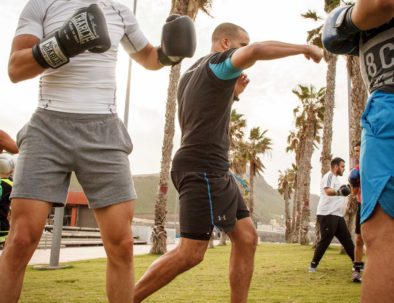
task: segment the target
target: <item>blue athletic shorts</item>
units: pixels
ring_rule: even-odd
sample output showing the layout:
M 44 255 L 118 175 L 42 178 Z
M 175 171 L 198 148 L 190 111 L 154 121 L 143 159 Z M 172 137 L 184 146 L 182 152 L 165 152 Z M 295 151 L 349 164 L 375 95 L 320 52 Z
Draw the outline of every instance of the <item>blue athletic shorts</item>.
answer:
M 386 214 L 394 218 L 394 94 L 380 91 L 375 91 L 370 96 L 365 110 L 361 119 L 362 132 L 360 165 L 362 196 L 361 223 L 365 222 L 372 214 L 378 202 Z

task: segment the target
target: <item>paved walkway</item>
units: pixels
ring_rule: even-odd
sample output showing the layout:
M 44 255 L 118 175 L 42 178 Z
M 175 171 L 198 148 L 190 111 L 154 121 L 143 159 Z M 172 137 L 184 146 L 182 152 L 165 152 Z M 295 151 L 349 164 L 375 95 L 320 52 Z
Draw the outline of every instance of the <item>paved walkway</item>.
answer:
M 105 251 L 103 246 L 98 246 L 88 247 L 75 247 L 61 248 L 60 253 L 59 259 L 59 263 L 69 262 L 74 261 L 94 259 L 106 257 Z M 37 249 L 34 254 L 29 263 L 29 265 L 33 265 L 42 264 L 42 265 L 49 264 L 50 258 L 51 249 Z M 138 255 L 150 253 L 149 252 L 151 245 L 134 245 L 134 255 Z M 175 247 L 176 244 L 168 244 L 167 249 L 169 250 Z M 2 252 L 0 250 L 0 255 Z

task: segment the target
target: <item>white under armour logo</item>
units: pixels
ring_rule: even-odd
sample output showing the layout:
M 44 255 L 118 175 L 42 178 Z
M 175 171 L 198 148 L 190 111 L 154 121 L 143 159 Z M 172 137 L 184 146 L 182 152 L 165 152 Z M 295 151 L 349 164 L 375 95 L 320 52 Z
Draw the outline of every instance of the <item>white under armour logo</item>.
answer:
M 219 214 L 218 219 L 218 221 L 226 221 L 226 215 L 222 215 L 221 217 Z

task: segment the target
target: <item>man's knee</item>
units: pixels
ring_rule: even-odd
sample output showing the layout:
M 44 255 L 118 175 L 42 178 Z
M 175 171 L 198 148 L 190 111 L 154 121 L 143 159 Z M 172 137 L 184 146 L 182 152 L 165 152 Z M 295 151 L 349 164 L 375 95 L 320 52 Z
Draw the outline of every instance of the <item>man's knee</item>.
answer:
M 133 239 L 128 237 L 121 240 L 115 241 L 110 241 L 106 246 L 106 250 L 108 258 L 109 261 L 114 263 L 125 264 L 130 264 L 132 263 L 133 253 Z
M 258 240 L 258 236 L 257 232 L 253 227 L 242 232 L 242 235 L 236 239 L 235 244 L 237 245 L 241 245 L 245 248 L 247 248 L 251 250 L 255 250 L 257 246 Z
M 184 269 L 188 269 L 193 267 L 197 265 L 203 261 L 207 248 L 207 242 L 203 241 L 197 241 L 200 243 L 194 243 L 190 240 L 182 237 L 181 241 L 181 245 L 176 248 L 177 258 Z
M 38 236 L 27 233 L 17 233 L 12 235 L 8 240 L 7 238 L 7 246 L 12 246 L 12 247 L 15 251 L 19 253 L 23 253 L 25 251 L 30 248 L 35 247 L 40 239 L 40 237 Z
M 203 261 L 205 254 L 205 250 L 204 252 L 200 251 L 193 251 L 195 252 L 191 252 L 188 254 L 187 255 L 183 254 L 181 258 L 181 261 L 186 268 L 191 268 L 197 265 Z

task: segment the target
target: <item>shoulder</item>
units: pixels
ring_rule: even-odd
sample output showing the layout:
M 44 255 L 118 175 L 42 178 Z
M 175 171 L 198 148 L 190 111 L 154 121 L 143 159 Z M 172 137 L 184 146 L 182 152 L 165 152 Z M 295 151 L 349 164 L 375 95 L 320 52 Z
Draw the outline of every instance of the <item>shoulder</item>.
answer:
M 134 18 L 134 15 L 129 7 L 122 3 L 116 1 L 108 0 L 103 2 L 105 3 L 105 5 L 110 7 L 115 10 L 123 17 L 128 17 L 133 16 Z
M 322 181 L 322 187 L 324 188 L 331 187 L 331 184 L 334 179 L 335 181 L 335 175 L 330 171 L 328 172 L 323 176 Z
M 236 50 L 235 48 L 231 49 L 230 49 L 223 52 L 219 52 L 215 53 L 210 56 L 209 62 L 213 64 L 218 64 L 224 62 L 226 59 L 231 58 L 231 57 Z

